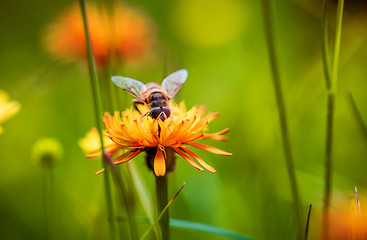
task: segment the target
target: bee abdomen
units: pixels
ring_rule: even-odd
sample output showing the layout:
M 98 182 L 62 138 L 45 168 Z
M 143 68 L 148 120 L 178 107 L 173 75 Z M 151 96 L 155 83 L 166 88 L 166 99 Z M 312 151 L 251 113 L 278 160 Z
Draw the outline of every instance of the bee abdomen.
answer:
M 159 93 L 154 93 L 150 95 L 148 99 L 148 104 L 150 108 L 161 107 L 167 107 L 167 100 L 163 94 Z

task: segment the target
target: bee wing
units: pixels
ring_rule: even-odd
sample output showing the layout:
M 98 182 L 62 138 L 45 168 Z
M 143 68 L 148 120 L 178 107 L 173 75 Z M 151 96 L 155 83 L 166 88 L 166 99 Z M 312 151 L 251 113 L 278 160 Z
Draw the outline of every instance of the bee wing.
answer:
M 169 99 L 172 99 L 176 94 L 179 90 L 186 80 L 188 76 L 188 71 L 185 69 L 181 69 L 171 74 L 164 79 L 162 83 L 162 87 L 167 91 Z
M 144 101 L 143 100 L 140 95 L 141 92 L 144 88 L 145 90 L 145 85 L 141 82 L 130 78 L 117 76 L 113 76 L 112 79 L 113 83 L 117 86 L 123 89 L 138 99 L 142 101 Z

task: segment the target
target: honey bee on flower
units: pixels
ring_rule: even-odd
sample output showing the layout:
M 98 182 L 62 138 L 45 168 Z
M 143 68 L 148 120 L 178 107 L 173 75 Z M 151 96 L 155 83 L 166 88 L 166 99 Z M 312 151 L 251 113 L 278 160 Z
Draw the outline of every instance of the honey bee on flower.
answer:
M 212 153 L 227 156 L 233 155 L 232 154 L 221 150 L 211 146 L 196 142 L 197 140 L 207 139 L 223 141 L 227 139 L 222 135 L 230 131 L 228 128 L 215 133 L 206 133 L 207 125 L 220 114 L 214 113 L 206 114 L 206 107 L 202 106 L 195 106 L 187 111 L 185 105 L 182 101 L 179 105 L 171 104 L 171 116 L 164 121 L 148 117 L 142 117 L 140 112 L 134 109 L 127 109 L 121 113 L 116 111 L 112 117 L 109 113 L 105 113 L 103 120 L 106 130 L 106 136 L 113 141 L 113 153 L 120 149 L 126 149 L 125 153 L 115 158 L 113 164 L 117 165 L 128 161 L 134 158 L 143 152 L 153 150 L 155 153 L 153 164 L 154 173 L 158 176 L 164 176 L 167 170 L 166 165 L 165 156 L 169 150 L 176 153 L 198 170 L 202 171 L 205 169 L 215 174 L 216 170 L 208 164 L 194 152 L 187 147 L 190 146 L 199 148 Z M 102 154 L 100 150 L 97 154 L 95 150 L 88 157 L 95 157 Z M 141 106 L 145 111 L 150 110 L 145 106 Z M 99 174 L 105 170 L 103 169 L 96 173 Z
M 117 77 L 119 76 L 112 77 L 112 81 L 117 85 L 138 99 L 133 99 L 133 104 L 136 110 L 140 111 L 137 107 L 138 104 L 144 104 L 151 110 L 146 114 L 155 119 L 159 118 L 163 121 L 170 117 L 171 113 L 170 106 L 170 100 L 174 97 L 186 80 L 188 76 L 188 73 L 186 69 L 182 69 L 173 73 L 168 76 L 163 80 L 162 85 L 155 83 L 149 83 L 145 85 L 141 82 L 130 78 L 124 77 Z
M 218 116 L 218 113 L 206 113 L 206 107 L 202 106 L 195 106 L 188 111 L 182 101 L 178 106 L 170 101 L 179 90 L 188 77 L 187 70 L 181 69 L 171 74 L 164 79 L 161 85 L 154 83 L 149 83 L 145 85 L 139 81 L 130 78 L 122 77 L 113 77 L 112 79 L 115 84 L 137 98 L 133 102 L 134 107 L 121 112 L 115 111 L 113 116 L 106 112 L 103 118 L 106 131 L 104 135 L 105 142 L 107 137 L 110 141 L 104 150 L 105 154 L 116 156 L 112 164 L 116 165 L 126 162 L 134 158 L 143 152 L 147 152 L 147 161 L 148 167 L 152 169 L 156 176 L 163 176 L 168 172 L 173 171 L 175 167 L 175 152 L 199 171 L 207 170 L 215 174 L 216 170 L 190 149 L 189 147 L 195 147 L 216 154 L 227 156 L 233 155 L 232 154 L 211 146 L 196 142 L 205 139 L 224 141 L 227 139 L 222 135 L 230 131 L 228 128 L 216 133 L 207 133 L 207 125 Z M 100 148 L 100 144 L 98 149 L 94 147 L 87 157 L 95 157 L 102 154 Z M 101 174 L 105 169 L 102 169 L 95 174 Z M 99 135 L 94 134 L 94 138 Z M 139 109 L 136 105 L 140 105 Z M 125 151 L 117 151 L 121 149 Z

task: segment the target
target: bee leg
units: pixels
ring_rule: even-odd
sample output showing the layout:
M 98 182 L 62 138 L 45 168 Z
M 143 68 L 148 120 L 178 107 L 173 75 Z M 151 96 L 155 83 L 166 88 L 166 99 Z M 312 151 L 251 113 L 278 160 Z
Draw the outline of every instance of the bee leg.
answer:
M 150 112 L 146 112 L 145 114 L 141 115 L 141 119 L 142 118 L 148 115 L 149 116 L 150 116 Z M 140 113 L 140 112 L 139 111 L 139 113 Z
M 157 119 L 159 118 L 163 121 L 164 121 L 168 118 L 166 114 L 162 111 L 158 116 Z
M 138 105 L 144 105 L 144 103 L 136 99 L 133 99 L 132 102 L 134 109 L 137 110 L 141 115 L 141 112 L 138 107 Z

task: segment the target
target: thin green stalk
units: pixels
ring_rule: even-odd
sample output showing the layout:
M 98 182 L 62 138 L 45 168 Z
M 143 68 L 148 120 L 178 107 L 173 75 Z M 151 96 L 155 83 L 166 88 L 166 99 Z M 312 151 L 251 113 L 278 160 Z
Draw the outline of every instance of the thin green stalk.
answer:
M 147 188 L 138 170 L 135 165 L 135 163 L 131 161 L 127 163 L 128 168 L 132 178 L 132 182 L 139 198 L 142 206 L 147 216 L 148 220 L 151 225 L 153 225 L 154 221 L 153 220 L 153 214 L 154 214 L 152 202 L 150 201 L 151 197 L 148 194 Z M 154 231 L 156 238 L 156 239 L 160 240 L 160 236 L 159 227 L 156 226 L 158 225 L 154 225 Z
M 333 128 L 334 123 L 335 101 L 335 94 L 337 87 L 337 79 L 339 59 L 340 47 L 341 32 L 344 0 L 339 0 L 337 8 L 336 25 L 334 44 L 334 48 L 333 63 L 330 76 L 330 66 L 328 61 L 329 55 L 328 57 L 327 24 L 327 8 L 328 0 L 324 0 L 323 20 L 323 24 L 324 34 L 322 46 L 323 52 L 323 59 L 326 83 L 330 82 L 327 86 L 328 93 L 327 106 L 327 121 L 326 138 L 325 161 L 325 186 L 324 193 L 323 220 L 324 228 L 323 235 L 323 239 L 329 239 L 329 215 L 328 213 L 331 200 L 332 176 L 332 164 Z
M 53 238 L 53 234 L 54 222 L 53 215 L 54 211 L 53 204 L 53 184 L 52 171 L 52 167 L 48 165 L 43 168 L 43 181 L 44 213 L 44 217 L 45 239 L 49 240 Z
M 133 239 L 134 240 L 138 239 L 138 233 L 135 219 L 133 215 L 133 209 L 129 207 L 128 203 L 129 203 L 128 197 L 126 193 L 127 193 L 126 187 L 122 181 L 122 179 L 119 171 L 113 163 L 112 165 L 112 157 L 105 153 L 105 158 L 110 165 L 109 167 L 111 170 L 112 176 L 115 182 L 119 196 L 121 201 L 125 207 L 126 212 L 130 230 L 132 240 Z
M 331 88 L 331 74 L 330 65 L 329 54 L 328 35 L 328 13 L 327 15 L 328 9 L 328 1 L 330 0 L 324 0 L 323 3 L 323 8 L 322 27 L 323 32 L 322 37 L 322 56 L 324 72 L 325 75 L 326 87 L 329 91 Z
M 119 109 L 118 106 L 117 102 L 116 89 L 115 90 L 116 86 L 113 83 L 111 79 L 112 76 L 111 72 L 112 72 L 110 68 L 109 68 L 107 73 L 106 74 L 106 80 L 108 81 L 109 87 L 109 91 L 111 95 L 111 97 L 110 95 L 113 110 L 116 111 Z
M 298 238 L 301 239 L 303 226 L 302 221 L 302 216 L 300 208 L 300 199 L 298 189 L 291 148 L 291 145 L 289 137 L 287 120 L 285 106 L 284 102 L 283 97 L 278 69 L 276 56 L 272 22 L 272 13 L 270 4 L 270 0 L 263 0 L 262 2 L 264 19 L 266 36 L 269 54 L 274 87 L 277 103 L 280 123 L 282 135 L 282 139 L 286 163 L 290 182 L 291 190 L 292 195 L 294 203 L 294 209 L 296 221 Z
M 99 82 L 98 82 L 96 66 L 93 54 L 90 38 L 87 20 L 86 5 L 85 0 L 80 0 L 80 4 L 83 20 L 85 34 L 87 47 L 88 63 L 89 70 L 91 82 L 92 91 L 94 102 L 95 114 L 97 125 L 97 129 L 99 133 L 100 138 L 100 142 L 102 151 L 104 151 L 104 147 L 102 133 L 102 123 L 101 119 L 102 115 L 102 107 L 100 91 Z M 105 191 L 107 212 L 111 239 L 116 239 L 115 224 L 113 218 L 112 200 L 112 196 L 109 176 L 109 172 L 107 169 L 107 163 L 102 158 L 103 167 L 107 170 L 104 174 Z
M 178 191 L 168 203 L 160 213 L 158 217 L 157 218 L 145 232 L 140 239 L 141 240 L 145 239 L 153 228 L 158 222 L 163 217 L 170 206 L 174 201 L 182 190 L 186 183 L 184 182 Z
M 334 93 L 331 91 L 328 92 L 327 107 L 327 121 L 326 140 L 325 163 L 325 183 L 324 196 L 323 217 L 324 229 L 324 239 L 328 239 L 328 221 L 329 223 L 328 210 L 330 205 L 331 197 L 332 172 L 332 150 L 333 136 L 334 114 L 335 108 L 334 97 Z
M 367 128 L 361 115 L 353 96 L 352 96 L 351 92 L 347 91 L 345 96 L 351 111 L 357 123 L 360 128 L 365 139 L 366 141 L 367 139 Z
M 162 212 L 164 209 L 168 202 L 168 181 L 167 173 L 165 176 L 161 176 L 157 177 L 156 175 L 156 186 L 157 204 L 157 208 L 158 212 Z M 169 212 L 165 211 L 159 222 L 160 222 L 160 226 L 162 235 L 162 240 L 169 240 Z
M 338 3 L 337 9 L 336 28 L 334 44 L 334 55 L 332 68 L 332 72 L 331 79 L 332 79 L 331 84 L 332 84 L 331 89 L 334 92 L 336 92 L 337 86 L 338 68 L 340 51 L 341 34 L 342 26 L 342 21 L 344 4 L 344 0 L 339 0 Z
M 310 204 L 309 207 L 309 209 L 307 217 L 305 231 L 305 235 L 304 240 L 307 240 L 308 238 L 309 229 L 310 219 L 312 207 L 312 204 Z

